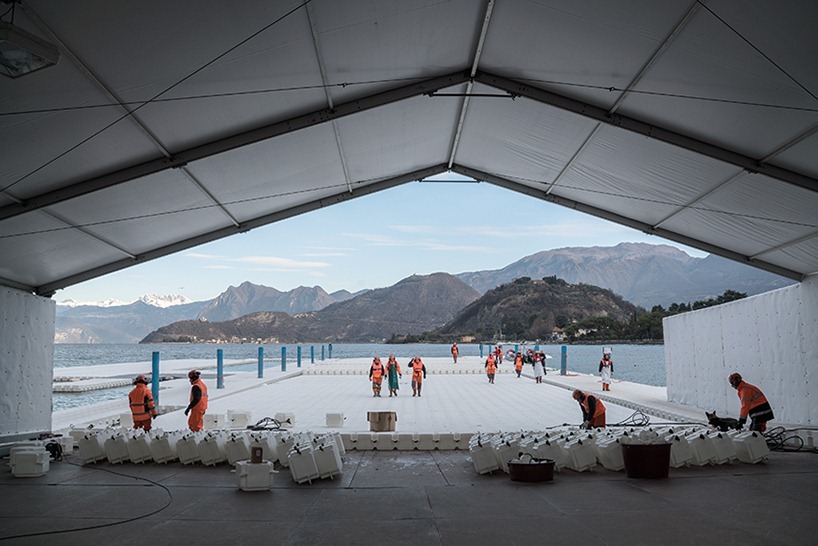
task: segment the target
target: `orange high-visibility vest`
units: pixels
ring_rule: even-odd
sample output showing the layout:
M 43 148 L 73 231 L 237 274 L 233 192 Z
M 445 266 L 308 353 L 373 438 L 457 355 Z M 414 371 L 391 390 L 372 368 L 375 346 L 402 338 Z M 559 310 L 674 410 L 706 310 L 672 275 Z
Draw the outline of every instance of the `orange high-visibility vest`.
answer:
M 742 381 L 737 388 L 737 394 L 741 401 L 740 418 L 746 418 L 752 409 L 768 402 L 763 393 L 756 387 L 746 382 Z
M 384 372 L 384 368 L 380 361 L 377 361 L 372 363 L 370 374 L 371 379 L 377 379 L 381 378 Z
M 485 366 L 488 374 L 494 374 L 496 370 L 496 361 L 494 357 L 495 356 L 489 355 L 486 361 L 486 366 Z
M 191 385 L 191 387 L 196 386 L 200 388 L 201 394 L 201 398 L 197 405 L 192 408 L 192 411 L 204 412 L 208 406 L 208 399 L 207 388 L 201 379 L 197 378 Z M 193 401 L 192 387 L 191 389 L 190 402 L 194 402 Z
M 154 403 L 150 389 L 145 385 L 141 383 L 137 383 L 133 390 L 129 393 L 130 410 L 131 409 L 134 421 L 142 421 L 147 420 L 156 415 Z
M 606 408 L 600 399 L 596 397 L 594 397 L 596 401 L 594 414 L 590 418 L 589 420 L 593 420 L 606 412 Z M 583 393 L 585 396 L 582 402 L 580 403 L 583 408 L 585 415 L 589 414 L 590 411 L 588 403 L 588 400 L 591 395 Z

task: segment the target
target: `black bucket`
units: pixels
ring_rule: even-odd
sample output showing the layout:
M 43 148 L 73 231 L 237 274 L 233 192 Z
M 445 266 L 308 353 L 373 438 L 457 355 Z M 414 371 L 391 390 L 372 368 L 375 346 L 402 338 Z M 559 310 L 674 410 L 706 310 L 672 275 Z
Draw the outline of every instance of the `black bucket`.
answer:
M 554 476 L 554 471 L 555 461 L 548 459 L 524 461 L 512 460 L 508 462 L 509 476 L 512 481 L 527 482 L 537 482 L 552 481 Z
M 629 478 L 635 478 L 654 479 L 667 478 L 669 474 L 671 443 L 665 443 L 661 444 L 649 444 L 645 445 L 637 444 L 621 444 L 626 473 Z

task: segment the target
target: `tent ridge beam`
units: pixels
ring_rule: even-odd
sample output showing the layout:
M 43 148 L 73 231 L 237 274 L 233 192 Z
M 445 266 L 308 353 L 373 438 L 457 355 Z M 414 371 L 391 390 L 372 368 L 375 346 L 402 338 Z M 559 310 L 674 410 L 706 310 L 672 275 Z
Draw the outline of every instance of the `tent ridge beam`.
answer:
M 803 280 L 805 276 L 801 273 L 744 255 L 673 231 L 662 229 L 654 229 L 652 225 L 631 218 L 571 199 L 558 196 L 530 186 L 472 168 L 457 165 L 453 167 L 452 171 L 520 193 L 582 212 L 638 230 L 648 234 L 654 235 L 705 251 L 742 263 L 799 281 Z
M 448 166 L 444 163 L 370 183 L 362 183 L 351 191 L 345 187 L 343 191 L 287 209 L 248 220 L 236 226 L 229 226 L 148 251 L 132 258 L 122 259 L 69 276 L 32 289 L 38 295 L 51 295 L 57 290 L 107 274 L 185 250 L 229 236 L 245 232 L 305 213 L 398 186 L 410 182 L 424 179 L 447 171 Z
M 433 91 L 469 81 L 470 75 L 466 70 L 425 80 L 384 91 L 337 105 L 333 108 L 327 108 L 244 132 L 174 153 L 171 157 L 162 157 L 97 177 L 76 183 L 66 187 L 27 199 L 20 203 L 13 203 L 0 208 L 0 220 L 9 218 L 114 186 L 119 184 L 174 168 L 182 168 L 190 162 L 203 159 L 299 130 L 312 127 L 388 104 L 423 95 Z
M 587 103 L 511 79 L 485 72 L 479 72 L 475 77 L 476 81 L 506 92 L 571 112 L 587 118 L 629 131 L 721 161 L 738 166 L 750 173 L 759 173 L 818 193 L 818 179 L 764 162 L 756 158 L 750 157 L 728 149 L 696 139 L 692 137 L 623 115 L 617 114 Z

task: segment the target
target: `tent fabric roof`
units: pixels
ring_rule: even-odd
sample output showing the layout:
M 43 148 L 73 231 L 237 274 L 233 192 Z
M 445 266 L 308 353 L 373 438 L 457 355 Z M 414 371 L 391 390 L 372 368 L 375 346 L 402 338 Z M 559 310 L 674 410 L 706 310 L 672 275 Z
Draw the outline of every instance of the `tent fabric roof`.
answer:
M 116 1 L 61 2 L 26 0 L 14 10 L 13 24 L 60 47 L 59 64 L 15 79 L 0 77 L 0 283 L 45 295 L 84 280 L 315 209 L 440 173 L 454 172 L 578 210 L 796 279 L 818 272 L 818 69 L 817 3 L 807 0 L 778 3 L 753 0 L 713 2 L 572 0 L 296 0 L 229 2 L 205 0 L 139 3 Z

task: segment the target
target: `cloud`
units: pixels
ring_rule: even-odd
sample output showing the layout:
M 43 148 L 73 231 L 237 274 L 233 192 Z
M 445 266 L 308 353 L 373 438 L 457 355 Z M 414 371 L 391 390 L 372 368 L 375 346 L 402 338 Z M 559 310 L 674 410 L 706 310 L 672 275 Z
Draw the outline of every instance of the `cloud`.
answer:
M 447 227 L 427 225 L 393 225 L 388 228 L 401 233 L 420 234 L 434 234 L 438 236 L 451 237 L 476 236 L 501 238 L 503 239 L 525 237 L 563 237 L 576 238 L 610 234 L 625 231 L 630 229 L 608 222 L 591 220 L 587 221 L 573 221 L 550 224 L 484 225 L 457 226 Z
M 349 256 L 349 253 L 343 252 L 307 252 L 303 253 L 300 253 L 299 256 L 308 257 L 338 257 Z
M 205 254 L 193 252 L 183 254 L 186 257 L 201 259 L 224 259 L 224 256 Z
M 203 269 L 222 270 L 233 270 L 238 269 L 234 267 L 229 265 L 222 265 L 216 264 L 214 265 L 209 265 L 203 266 Z
M 314 261 L 301 261 L 285 258 L 270 256 L 247 256 L 230 259 L 227 261 L 258 265 L 272 268 L 283 271 L 290 270 L 299 270 L 308 269 L 329 267 L 330 263 Z

